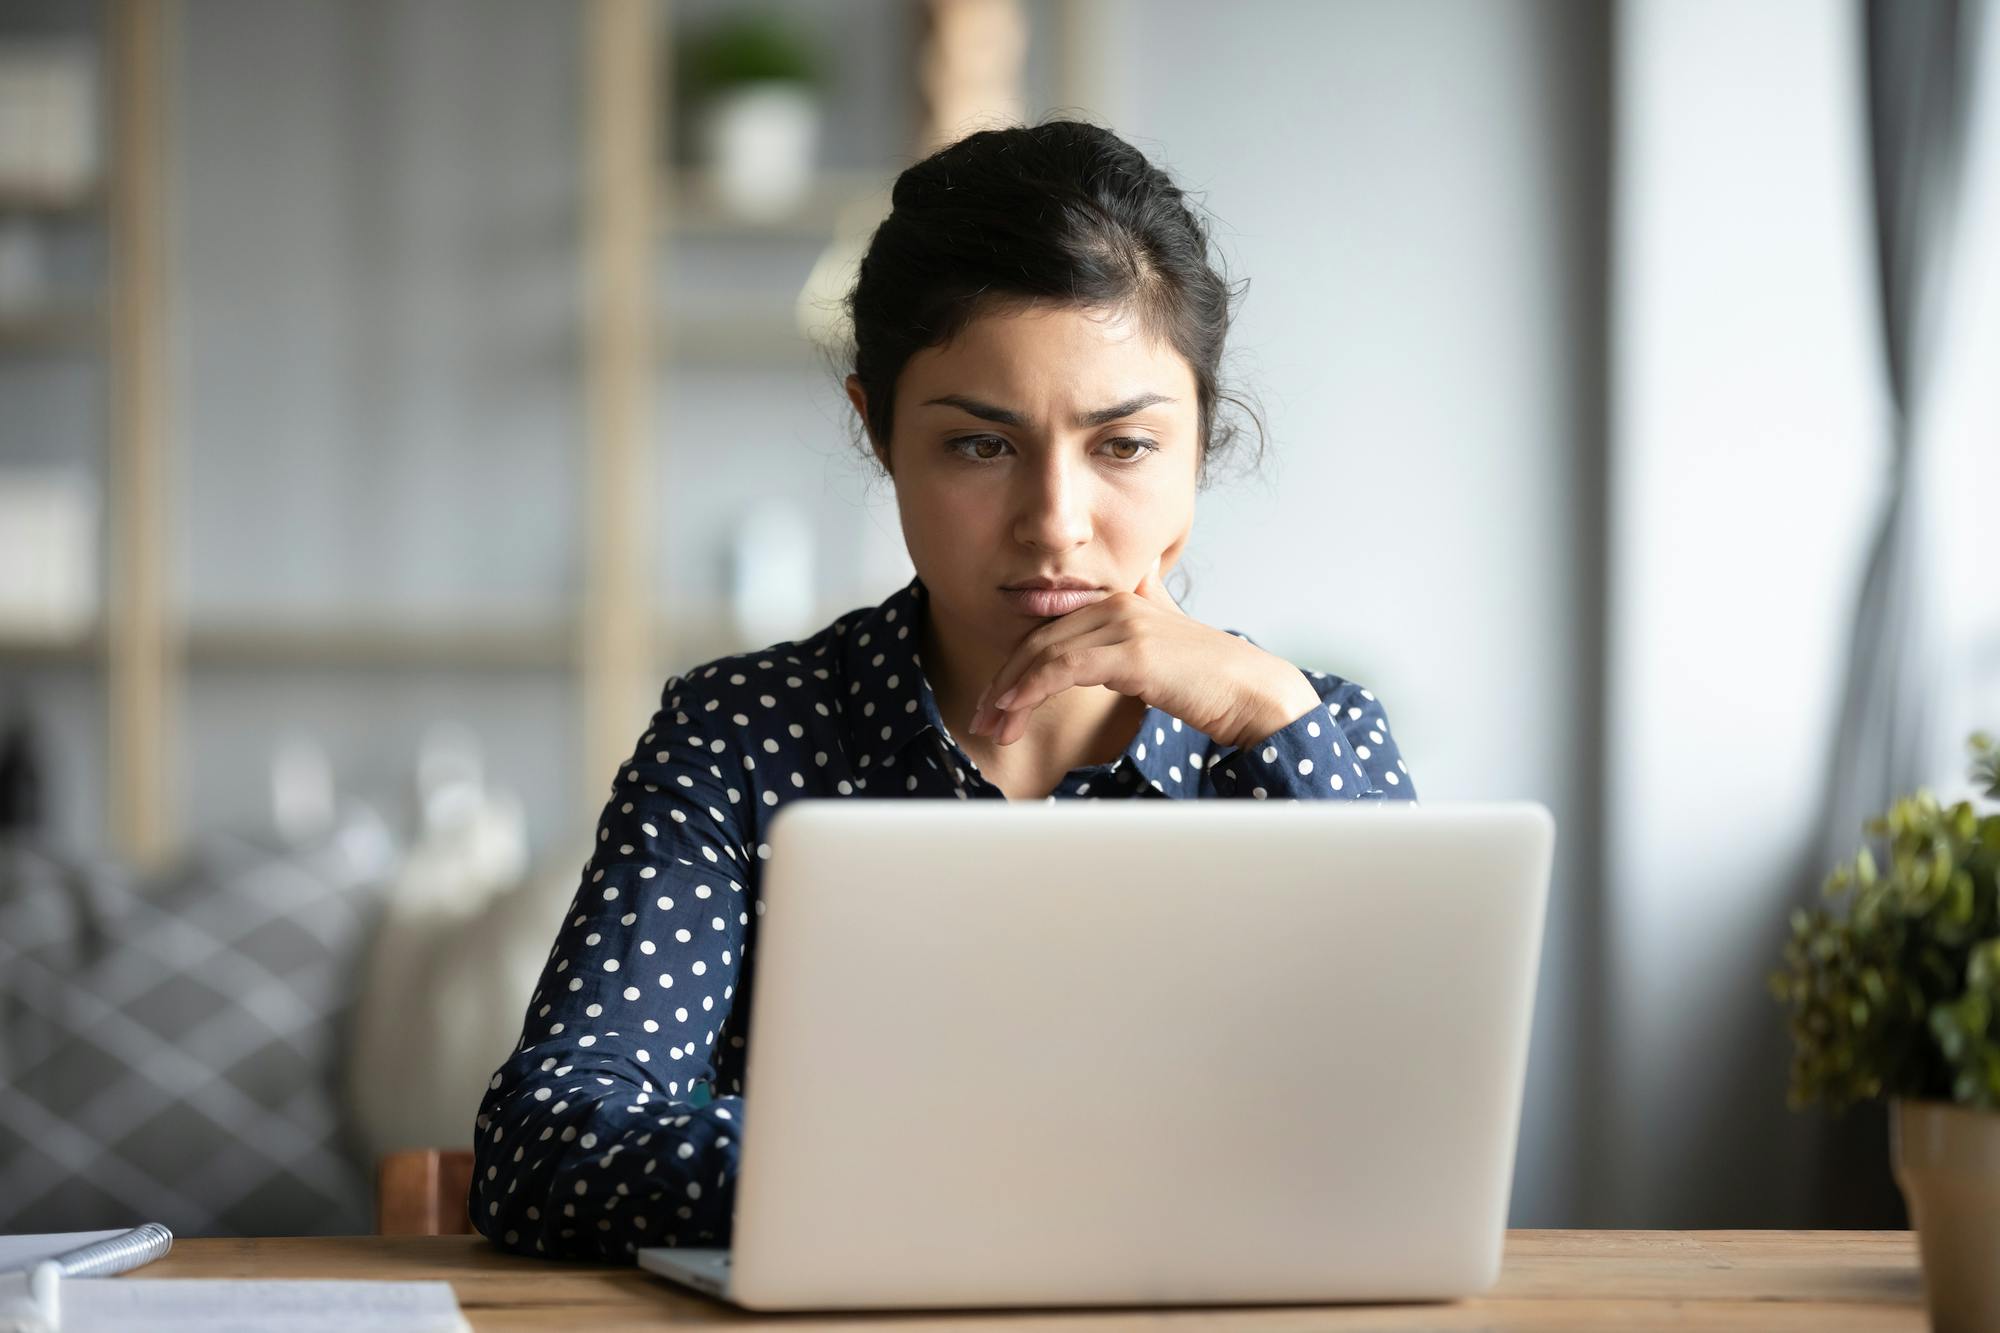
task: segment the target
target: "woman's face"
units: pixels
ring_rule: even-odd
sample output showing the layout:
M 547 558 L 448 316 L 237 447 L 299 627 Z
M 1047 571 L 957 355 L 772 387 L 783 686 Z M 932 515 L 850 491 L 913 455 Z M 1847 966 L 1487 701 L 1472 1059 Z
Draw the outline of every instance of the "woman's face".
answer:
M 1149 572 L 1162 576 L 1174 566 L 1191 530 L 1197 482 L 1198 416 L 1193 372 L 1177 351 L 1151 337 L 1129 313 L 1039 305 L 978 317 L 947 345 L 923 349 L 908 360 L 896 388 L 891 439 L 874 444 L 893 480 L 908 550 L 940 620 L 1004 653 L 1042 621 L 1118 591 L 1134 591 Z M 1083 581 L 1088 590 L 1065 596 L 1019 594 L 1008 587 L 1039 578 Z M 866 417 L 859 382 L 849 377 L 849 397 Z

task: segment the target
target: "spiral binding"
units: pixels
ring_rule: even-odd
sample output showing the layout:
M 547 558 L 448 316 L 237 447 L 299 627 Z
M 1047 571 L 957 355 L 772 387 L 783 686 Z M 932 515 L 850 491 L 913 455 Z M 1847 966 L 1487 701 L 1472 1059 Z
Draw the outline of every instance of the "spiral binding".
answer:
M 124 1234 L 84 1246 L 53 1257 L 65 1278 L 100 1277 L 121 1273 L 166 1256 L 174 1238 L 169 1229 L 157 1223 L 146 1223 Z

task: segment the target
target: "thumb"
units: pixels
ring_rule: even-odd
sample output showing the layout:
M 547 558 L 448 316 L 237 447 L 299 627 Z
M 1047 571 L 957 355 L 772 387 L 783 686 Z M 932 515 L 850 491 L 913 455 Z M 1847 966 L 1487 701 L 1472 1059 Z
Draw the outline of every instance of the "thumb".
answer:
M 1164 588 L 1157 561 L 1155 566 L 1149 569 L 1136 590 L 1137 594 L 1145 599 L 1181 614 L 1185 614 Z

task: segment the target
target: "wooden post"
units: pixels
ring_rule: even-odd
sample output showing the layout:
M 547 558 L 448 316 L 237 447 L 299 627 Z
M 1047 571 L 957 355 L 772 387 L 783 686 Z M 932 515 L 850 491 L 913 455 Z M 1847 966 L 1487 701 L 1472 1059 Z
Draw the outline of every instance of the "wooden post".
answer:
M 975 130 L 1020 123 L 1026 114 L 1022 79 L 1030 28 L 1020 0 L 923 0 L 924 23 L 917 75 L 925 112 L 919 134 L 919 153 L 927 154 Z
M 173 855 L 179 817 L 171 799 L 179 691 L 178 641 L 169 610 L 172 558 L 166 338 L 167 272 L 167 53 L 175 16 L 173 0 L 117 0 L 110 8 L 111 145 L 108 368 L 110 401 L 107 458 L 107 580 L 103 640 L 105 646 L 108 833 L 116 850 L 141 867 L 156 868 Z
M 658 63 L 655 0 L 591 0 L 585 16 L 584 386 L 586 451 L 585 574 L 579 650 L 583 691 L 585 809 L 594 818 L 620 765 L 630 754 L 655 704 L 651 631 L 655 616 L 648 574 L 653 560 L 647 515 L 654 500 L 651 427 L 656 368 L 654 353 L 654 273 Z

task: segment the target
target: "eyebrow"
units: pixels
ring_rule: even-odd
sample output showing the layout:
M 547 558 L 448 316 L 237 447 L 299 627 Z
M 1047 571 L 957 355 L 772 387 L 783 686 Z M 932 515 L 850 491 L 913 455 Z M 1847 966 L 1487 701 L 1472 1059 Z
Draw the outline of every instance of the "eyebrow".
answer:
M 1169 396 L 1153 392 L 1146 392 L 1120 403 L 1081 414 L 1073 420 L 1077 428 L 1089 428 L 1104 425 L 1131 415 L 1151 405 L 1176 401 Z M 954 394 L 928 400 L 919 405 L 937 405 L 953 407 L 985 420 L 1017 428 L 1025 424 L 1024 418 L 1017 412 L 962 395 Z

